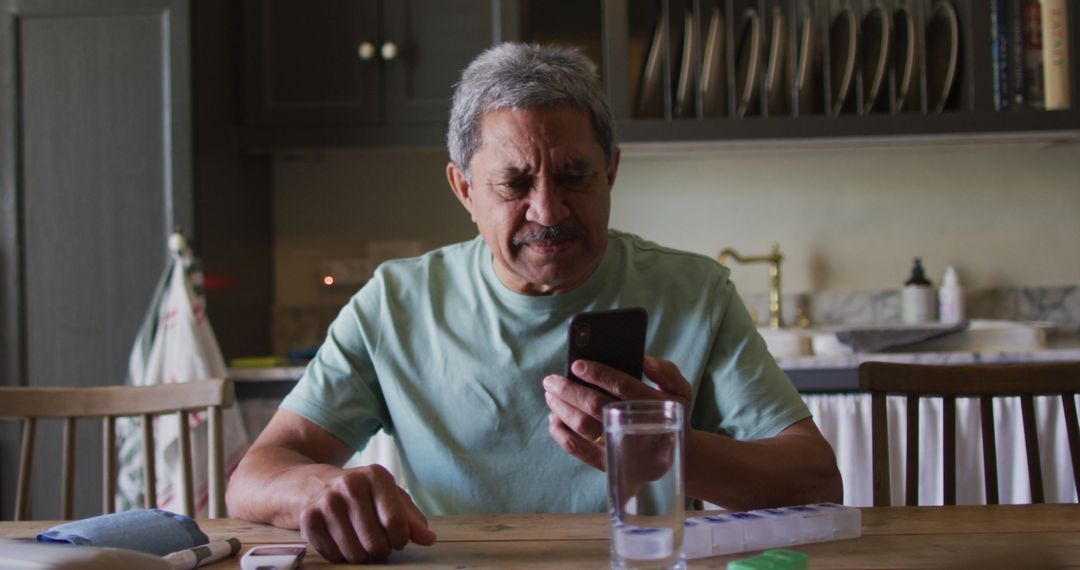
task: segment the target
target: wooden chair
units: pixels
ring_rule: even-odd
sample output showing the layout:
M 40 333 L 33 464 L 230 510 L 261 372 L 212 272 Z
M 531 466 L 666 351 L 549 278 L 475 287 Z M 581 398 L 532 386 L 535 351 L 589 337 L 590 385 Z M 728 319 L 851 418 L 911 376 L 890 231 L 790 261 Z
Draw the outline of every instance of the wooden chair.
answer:
M 24 520 L 28 514 L 32 460 L 37 420 L 46 418 L 63 419 L 61 490 L 61 519 L 71 519 L 73 496 L 76 418 L 100 417 L 103 421 L 103 512 L 113 513 L 116 487 L 116 443 L 115 421 L 117 417 L 139 416 L 142 430 L 142 447 L 145 508 L 156 507 L 156 485 L 153 416 L 176 413 L 181 425 L 187 425 L 189 412 L 208 411 L 208 448 L 209 514 L 213 519 L 225 516 L 224 493 L 224 467 L 221 410 L 234 403 L 234 386 L 230 379 L 213 379 L 196 382 L 147 386 L 68 387 L 0 387 L 0 419 L 22 419 L 23 426 L 14 520 Z M 187 513 L 195 513 L 192 479 L 192 451 L 189 430 L 180 430 L 181 465 Z
M 992 400 L 999 397 L 1017 396 L 1020 400 L 1032 501 L 1041 504 L 1044 500 L 1033 399 L 1035 395 L 1061 395 L 1075 483 L 1080 491 L 1080 439 L 1075 395 L 1080 391 L 1080 362 L 1012 365 L 926 365 L 867 362 L 859 366 L 860 389 L 872 393 L 872 436 L 873 500 L 875 506 L 890 506 L 889 460 L 886 394 L 904 395 L 907 399 L 906 430 L 906 505 L 918 505 L 919 463 L 919 400 L 928 397 L 943 397 L 943 463 L 944 505 L 956 504 L 956 412 L 955 401 L 957 397 L 976 397 L 980 399 L 980 419 L 987 504 L 998 504 L 998 485 Z

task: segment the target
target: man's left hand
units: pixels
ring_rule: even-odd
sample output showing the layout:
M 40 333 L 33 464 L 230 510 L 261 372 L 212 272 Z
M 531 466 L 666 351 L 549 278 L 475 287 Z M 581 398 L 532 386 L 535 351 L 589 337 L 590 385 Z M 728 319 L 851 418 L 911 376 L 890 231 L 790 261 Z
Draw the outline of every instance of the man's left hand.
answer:
M 567 453 L 600 470 L 604 470 L 603 420 L 602 407 L 609 403 L 622 400 L 672 400 L 680 402 L 688 414 L 693 390 L 673 362 L 646 356 L 642 362 L 646 377 L 657 385 L 657 390 L 621 371 L 595 361 L 579 360 L 572 363 L 572 372 L 589 386 L 560 375 L 549 375 L 543 381 L 546 401 L 551 411 L 549 415 L 549 434 Z

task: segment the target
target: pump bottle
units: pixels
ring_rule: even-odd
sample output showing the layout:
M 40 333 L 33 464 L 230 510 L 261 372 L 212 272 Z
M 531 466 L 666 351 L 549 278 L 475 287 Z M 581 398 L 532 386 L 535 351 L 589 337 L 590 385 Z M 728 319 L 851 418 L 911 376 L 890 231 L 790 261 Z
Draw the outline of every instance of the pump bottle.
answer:
M 926 278 L 924 269 L 920 258 L 915 258 L 910 277 L 905 283 L 901 296 L 901 321 L 906 324 L 915 324 L 931 322 L 935 319 L 936 305 L 935 292 L 930 281 Z
M 942 281 L 942 285 L 938 291 L 939 313 L 940 321 L 944 323 L 958 323 L 965 320 L 965 313 L 964 294 L 954 267 L 950 265 L 947 268 Z

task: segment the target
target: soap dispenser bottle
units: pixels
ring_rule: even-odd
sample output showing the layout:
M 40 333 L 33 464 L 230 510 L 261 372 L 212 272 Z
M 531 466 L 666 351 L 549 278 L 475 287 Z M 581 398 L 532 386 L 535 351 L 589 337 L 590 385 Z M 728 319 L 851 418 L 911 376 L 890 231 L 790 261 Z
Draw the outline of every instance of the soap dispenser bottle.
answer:
M 901 319 L 903 323 L 908 324 L 928 323 L 934 320 L 935 314 L 935 292 L 930 281 L 926 278 L 924 269 L 920 258 L 915 258 L 910 277 L 905 283 L 901 296 Z
M 960 323 L 966 319 L 963 290 L 959 282 L 955 268 L 951 265 L 947 267 L 942 281 L 942 285 L 938 291 L 939 313 L 939 320 L 944 323 Z

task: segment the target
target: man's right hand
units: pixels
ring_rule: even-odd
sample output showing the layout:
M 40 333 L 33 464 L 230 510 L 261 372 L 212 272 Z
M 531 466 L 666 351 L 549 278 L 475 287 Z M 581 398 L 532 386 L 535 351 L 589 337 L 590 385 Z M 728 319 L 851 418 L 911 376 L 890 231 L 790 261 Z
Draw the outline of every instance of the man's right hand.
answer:
M 278 410 L 236 469 L 229 482 L 226 499 L 231 517 L 300 530 L 304 538 L 326 559 L 335 562 L 359 563 L 371 558 L 382 559 L 411 542 L 421 545 L 432 545 L 437 539 L 418 507 L 384 467 L 376 465 L 347 469 L 339 467 L 354 453 L 353 449 L 322 428 L 303 417 L 285 410 Z
M 349 469 L 341 469 L 326 465 L 326 474 L 320 474 L 325 487 L 299 514 L 299 528 L 305 539 L 328 561 L 358 563 L 370 558 L 384 559 L 394 550 L 401 550 L 410 541 L 422 545 L 432 545 L 436 540 L 436 535 L 427 525 L 427 520 L 406 492 L 397 485 L 392 475 L 380 464 Z

